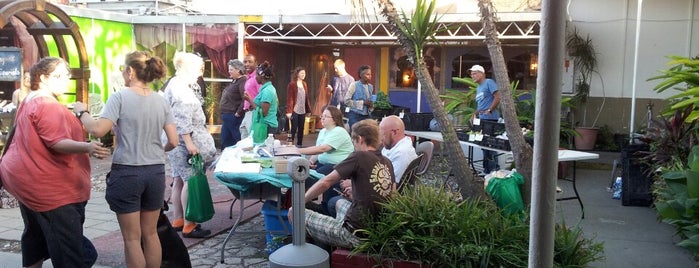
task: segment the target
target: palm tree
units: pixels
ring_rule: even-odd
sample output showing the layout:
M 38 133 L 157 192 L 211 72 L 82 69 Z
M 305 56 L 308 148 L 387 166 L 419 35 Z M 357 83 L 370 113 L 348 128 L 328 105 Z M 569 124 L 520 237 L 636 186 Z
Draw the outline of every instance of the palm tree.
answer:
M 411 63 L 415 66 L 416 74 L 418 80 L 424 88 L 423 90 L 432 109 L 435 118 L 441 127 L 446 150 L 451 167 L 463 197 L 476 198 L 486 197 L 483 185 L 483 181 L 478 179 L 470 169 L 466 158 L 462 150 L 454 128 L 448 117 L 439 95 L 439 91 L 434 84 L 423 58 L 422 53 L 427 42 L 431 41 L 436 42 L 434 35 L 438 32 L 437 25 L 437 16 L 433 13 L 435 4 L 432 0 L 428 5 L 425 0 L 418 0 L 414 12 L 410 18 L 404 14 L 400 15 L 391 0 L 377 0 L 381 15 L 385 17 L 392 31 L 396 33 L 398 41 L 405 51 Z M 364 0 L 352 0 L 353 7 L 364 10 Z M 361 13 L 366 17 L 366 12 Z
M 511 90 L 498 90 L 501 98 L 500 104 L 508 138 L 511 146 L 517 171 L 523 175 L 525 179 L 525 183 L 522 188 L 521 186 L 524 202 L 528 204 L 531 196 L 531 185 L 532 163 L 533 156 L 531 146 L 526 143 L 517 118 L 516 107 Z M 495 26 L 496 18 L 491 0 L 479 0 L 478 3 L 481 14 L 481 18 L 484 28 L 485 42 L 489 51 L 494 72 L 499 89 L 508 89 L 510 84 L 505 62 L 497 31 Z

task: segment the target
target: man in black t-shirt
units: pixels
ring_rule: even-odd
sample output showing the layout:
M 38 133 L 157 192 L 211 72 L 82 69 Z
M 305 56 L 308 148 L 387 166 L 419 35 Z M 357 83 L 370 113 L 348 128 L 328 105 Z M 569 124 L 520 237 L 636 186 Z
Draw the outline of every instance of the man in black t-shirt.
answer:
M 352 248 L 360 244 L 355 230 L 365 228 L 369 215 L 376 215 L 379 211 L 379 204 L 391 195 L 395 189 L 393 167 L 391 161 L 382 155 L 380 149 L 379 128 L 376 120 L 368 119 L 356 123 L 352 128 L 352 140 L 356 150 L 345 160 L 337 164 L 332 172 L 314 184 L 305 194 L 305 201 L 309 202 L 338 182 L 343 178 L 350 178 L 353 187 L 346 188 L 344 194 L 349 196 L 352 201 L 341 199 L 336 204 L 337 213 L 335 217 L 328 216 L 311 210 L 306 209 L 305 216 L 306 230 L 315 241 L 328 245 L 348 248 Z M 290 209 L 289 215 L 293 214 Z

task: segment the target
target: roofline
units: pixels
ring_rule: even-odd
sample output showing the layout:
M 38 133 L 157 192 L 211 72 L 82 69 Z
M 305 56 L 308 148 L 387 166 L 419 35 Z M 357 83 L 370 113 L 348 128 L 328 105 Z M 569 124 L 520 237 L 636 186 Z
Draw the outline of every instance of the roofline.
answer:
M 73 16 L 136 24 L 236 24 L 242 22 L 249 24 L 281 23 L 304 24 L 316 24 L 339 23 L 347 24 L 358 23 L 387 23 L 386 19 L 376 16 L 371 16 L 359 22 L 350 15 L 326 14 L 286 15 L 198 15 L 142 15 L 126 14 L 86 8 L 82 8 L 66 5 L 59 5 L 67 15 Z M 506 12 L 497 14 L 500 22 L 529 21 L 541 21 L 541 12 Z M 480 21 L 480 17 L 478 13 L 450 13 L 448 14 L 443 14 L 440 21 L 445 23 L 454 22 L 476 22 Z

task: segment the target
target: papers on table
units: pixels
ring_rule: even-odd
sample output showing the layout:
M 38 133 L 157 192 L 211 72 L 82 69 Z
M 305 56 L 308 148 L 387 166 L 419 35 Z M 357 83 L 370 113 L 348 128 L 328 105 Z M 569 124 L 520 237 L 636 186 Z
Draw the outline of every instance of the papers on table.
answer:
M 261 165 L 259 162 L 247 163 L 242 163 L 241 158 L 246 154 L 240 149 L 231 147 L 227 147 L 222 153 L 217 162 L 214 172 L 225 172 L 248 173 L 259 173 L 261 170 Z

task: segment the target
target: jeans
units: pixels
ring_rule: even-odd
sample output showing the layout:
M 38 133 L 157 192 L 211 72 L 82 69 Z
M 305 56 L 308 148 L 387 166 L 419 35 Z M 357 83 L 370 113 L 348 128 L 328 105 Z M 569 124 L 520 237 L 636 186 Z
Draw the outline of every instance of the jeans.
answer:
M 303 141 L 303 136 L 305 120 L 305 114 L 298 114 L 294 112 L 291 117 L 291 130 L 290 128 L 289 132 L 291 135 L 292 143 L 295 138 L 296 140 L 296 145 L 301 146 Z M 308 126 L 311 127 L 316 127 L 314 126 Z
M 365 119 L 371 118 L 370 115 L 364 115 L 351 111 L 350 110 L 348 119 L 349 129 L 349 133 L 351 133 L 351 129 L 353 124 L 357 122 L 361 121 Z
M 221 135 L 222 149 L 236 144 L 241 138 L 240 127 L 244 117 L 236 117 L 234 113 L 224 113 L 220 115 L 223 122 L 221 130 Z
M 483 154 L 483 163 L 484 173 L 488 174 L 489 173 L 493 171 L 499 170 L 499 166 L 497 160 L 497 152 L 489 150 L 484 149 L 482 150 Z

